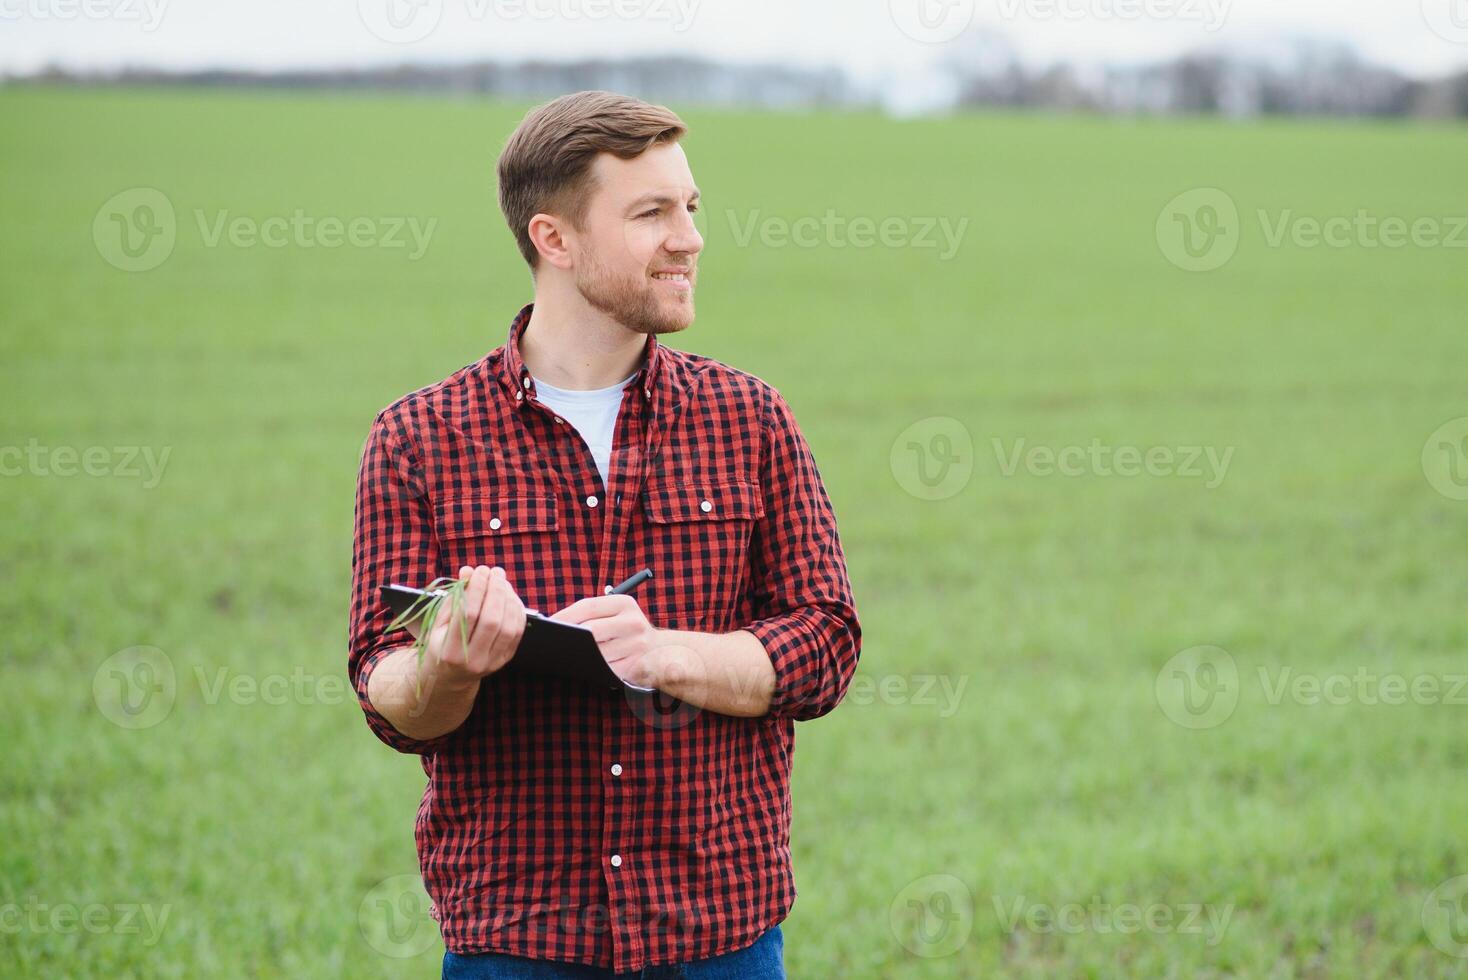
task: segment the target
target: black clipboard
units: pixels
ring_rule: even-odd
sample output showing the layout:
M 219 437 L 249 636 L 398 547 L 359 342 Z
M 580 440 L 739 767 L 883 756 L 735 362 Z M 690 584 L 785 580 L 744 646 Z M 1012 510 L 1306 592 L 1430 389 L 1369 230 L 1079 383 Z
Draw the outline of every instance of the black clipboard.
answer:
M 629 683 L 618 677 L 602 655 L 591 630 L 583 626 L 550 619 L 533 610 L 528 610 L 525 632 L 515 654 L 498 674 L 507 675 L 521 673 L 546 675 L 575 680 L 620 691 L 627 690 L 647 693 L 654 690 Z M 430 592 L 395 584 L 380 586 L 379 591 L 391 610 L 395 619 L 403 616 Z

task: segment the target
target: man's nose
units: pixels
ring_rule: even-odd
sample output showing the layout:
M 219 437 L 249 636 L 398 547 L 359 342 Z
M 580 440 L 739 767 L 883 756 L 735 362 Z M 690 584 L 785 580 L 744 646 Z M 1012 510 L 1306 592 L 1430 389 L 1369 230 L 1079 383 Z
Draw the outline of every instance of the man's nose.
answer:
M 693 220 L 693 215 L 685 210 L 677 221 L 664 245 L 665 249 L 670 253 L 695 255 L 702 250 L 704 240 Z

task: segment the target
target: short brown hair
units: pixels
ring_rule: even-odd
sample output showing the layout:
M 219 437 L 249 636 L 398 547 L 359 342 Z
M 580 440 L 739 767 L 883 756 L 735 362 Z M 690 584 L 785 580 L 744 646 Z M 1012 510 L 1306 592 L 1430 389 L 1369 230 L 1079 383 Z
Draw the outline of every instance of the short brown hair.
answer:
M 688 129 L 677 115 L 665 107 L 606 91 L 583 91 L 559 97 L 530 111 L 506 142 L 497 164 L 499 202 L 522 255 L 534 271 L 539 256 L 528 234 L 528 221 L 539 212 L 562 214 L 575 227 L 580 228 L 593 187 L 588 175 L 596 155 L 607 151 L 622 159 L 633 159 L 656 144 L 677 142 Z

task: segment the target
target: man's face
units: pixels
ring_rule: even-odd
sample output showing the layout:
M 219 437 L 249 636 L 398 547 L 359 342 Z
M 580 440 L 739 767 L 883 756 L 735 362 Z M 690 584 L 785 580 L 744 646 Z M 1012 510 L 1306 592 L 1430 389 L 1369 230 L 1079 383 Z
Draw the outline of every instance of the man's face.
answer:
M 598 155 L 591 170 L 595 183 L 582 228 L 575 231 L 575 273 L 577 289 L 589 303 L 632 331 L 652 334 L 681 331 L 693 322 L 697 259 L 704 242 L 693 221 L 699 198 L 683 149 L 676 143 L 657 145 L 630 161 L 605 153 Z

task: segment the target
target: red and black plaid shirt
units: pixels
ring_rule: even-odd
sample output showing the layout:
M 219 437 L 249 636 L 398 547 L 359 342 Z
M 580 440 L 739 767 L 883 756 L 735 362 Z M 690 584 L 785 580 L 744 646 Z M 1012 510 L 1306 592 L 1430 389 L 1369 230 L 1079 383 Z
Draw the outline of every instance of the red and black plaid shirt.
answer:
M 857 666 L 861 635 L 833 513 L 814 460 L 787 403 L 772 386 L 715 360 L 668 348 L 649 335 L 641 369 L 625 390 L 615 429 L 607 486 L 575 428 L 540 403 L 518 347 L 532 307 L 515 317 L 507 344 L 441 382 L 406 396 L 379 414 L 366 441 L 357 490 L 348 670 L 372 731 L 395 750 L 420 754 L 429 780 L 417 815 L 416 836 L 424 881 L 448 950 L 461 954 L 494 951 L 625 971 L 707 957 L 745 947 L 786 917 L 796 897 L 789 851 L 793 722 L 823 716 L 842 699 Z M 456 731 L 427 741 L 403 737 L 367 701 L 369 675 L 383 655 L 412 641 L 407 632 L 386 630 L 392 616 L 376 590 L 383 583 L 422 585 L 466 565 L 501 565 L 526 606 L 550 614 L 647 566 L 655 575 L 634 594 L 654 627 L 722 633 L 748 629 L 767 649 L 777 678 L 769 714 L 737 719 L 675 702 L 526 674 L 494 675 L 482 684 L 473 711 Z

